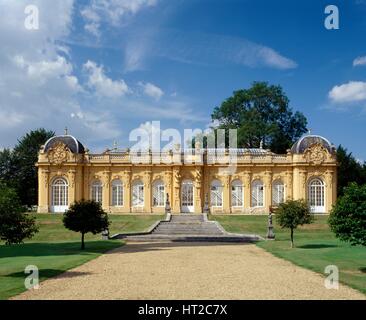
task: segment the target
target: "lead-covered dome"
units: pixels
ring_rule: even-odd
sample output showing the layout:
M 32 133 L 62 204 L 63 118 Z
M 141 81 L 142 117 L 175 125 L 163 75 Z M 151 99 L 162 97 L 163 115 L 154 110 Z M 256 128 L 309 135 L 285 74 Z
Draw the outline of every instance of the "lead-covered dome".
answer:
M 81 142 L 79 141 L 74 137 L 70 135 L 63 135 L 59 136 L 56 136 L 49 139 L 45 144 L 44 148 L 44 152 L 47 152 L 59 143 L 62 143 L 67 146 L 67 147 L 72 153 L 76 153 L 76 154 L 85 152 L 85 149 Z
M 306 135 L 298 140 L 292 147 L 291 150 L 292 153 L 296 153 L 299 154 L 304 153 L 305 150 L 309 147 L 315 144 L 319 144 L 321 145 L 331 153 L 333 152 L 334 148 L 334 146 L 325 138 L 321 136 L 317 135 Z

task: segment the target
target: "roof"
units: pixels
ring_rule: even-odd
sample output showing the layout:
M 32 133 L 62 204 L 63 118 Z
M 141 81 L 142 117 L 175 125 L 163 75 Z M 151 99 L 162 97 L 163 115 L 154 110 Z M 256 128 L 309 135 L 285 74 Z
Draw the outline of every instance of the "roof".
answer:
M 317 135 L 306 135 L 301 138 L 292 146 L 291 151 L 293 153 L 298 153 L 296 154 L 302 153 L 309 147 L 312 145 L 317 143 L 322 145 L 325 148 L 331 153 L 332 152 L 334 147 L 333 146 L 327 139 L 321 136 Z
M 71 152 L 76 153 L 84 153 L 85 149 L 81 142 L 79 141 L 74 137 L 70 135 L 62 135 L 60 136 L 55 136 L 49 139 L 45 144 L 44 151 L 47 152 L 54 146 L 58 143 L 61 142 L 67 146 L 70 150 Z

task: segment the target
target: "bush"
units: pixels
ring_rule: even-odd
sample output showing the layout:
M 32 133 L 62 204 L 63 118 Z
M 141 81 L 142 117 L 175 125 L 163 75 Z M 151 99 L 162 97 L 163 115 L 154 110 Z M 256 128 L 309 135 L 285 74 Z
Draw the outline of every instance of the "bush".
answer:
M 63 222 L 64 226 L 68 229 L 77 232 L 81 232 L 81 249 L 85 249 L 84 238 L 85 234 L 90 232 L 96 234 L 101 232 L 109 227 L 109 222 L 107 213 L 103 210 L 100 204 L 94 201 L 88 200 L 82 200 L 76 202 L 64 213 Z
M 5 241 L 7 245 L 13 244 L 17 244 L 22 243 L 25 238 L 31 238 L 37 231 L 38 233 L 38 228 L 35 223 L 35 217 L 30 216 L 25 213 L 25 208 L 21 206 L 20 201 L 15 191 L 15 190 L 3 185 L 0 185 L 0 234 L 1 240 Z
M 304 200 L 290 200 L 281 204 L 276 211 L 276 220 L 282 228 L 289 228 L 291 233 L 291 247 L 294 248 L 294 236 L 293 238 L 294 230 L 300 225 L 309 224 L 314 221 L 314 216 L 310 212 L 309 208 L 307 204 Z
M 344 195 L 339 198 L 336 203 L 331 212 L 328 222 L 332 231 L 335 233 L 336 237 L 343 241 L 349 242 L 353 245 L 366 245 L 366 185 L 359 186 L 354 182 L 344 189 Z

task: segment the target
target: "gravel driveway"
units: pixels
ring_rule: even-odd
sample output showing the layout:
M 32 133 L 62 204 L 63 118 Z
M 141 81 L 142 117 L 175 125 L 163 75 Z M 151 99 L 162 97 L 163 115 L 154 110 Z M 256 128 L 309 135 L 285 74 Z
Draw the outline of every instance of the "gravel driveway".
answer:
M 340 285 L 339 290 L 329 290 L 324 287 L 324 277 L 311 271 L 296 266 L 284 260 L 278 258 L 252 244 L 194 243 L 128 243 L 127 245 L 111 251 L 81 266 L 41 283 L 40 289 L 26 292 L 14 298 L 17 299 L 365 299 L 366 296 L 346 286 Z

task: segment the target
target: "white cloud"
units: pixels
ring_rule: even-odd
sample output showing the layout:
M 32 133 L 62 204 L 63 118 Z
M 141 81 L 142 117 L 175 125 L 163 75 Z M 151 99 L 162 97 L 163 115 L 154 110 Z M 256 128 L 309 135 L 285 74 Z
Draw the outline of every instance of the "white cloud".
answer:
M 293 60 L 283 55 L 274 49 L 242 38 L 222 35 L 196 32 L 184 32 L 173 30 L 152 30 L 154 29 L 140 32 L 129 37 L 124 47 L 124 55 L 125 71 L 143 69 L 146 60 L 154 57 L 165 58 L 182 63 L 214 66 L 232 64 L 250 67 L 254 68 L 259 67 L 266 67 L 284 70 L 297 68 L 297 63 Z
M 88 72 L 89 76 L 88 83 L 89 87 L 95 89 L 97 95 L 111 98 L 116 97 L 120 97 L 124 95 L 130 91 L 127 85 L 123 80 L 115 81 L 111 79 L 106 76 L 104 71 L 103 66 L 99 66 L 94 62 L 89 60 L 83 65 L 84 69 Z
M 100 28 L 101 22 L 109 23 L 114 26 L 118 26 L 122 24 L 123 20 L 138 13 L 141 10 L 145 8 L 155 6 L 159 0 L 90 0 L 89 4 L 80 12 L 86 22 L 85 29 L 91 33 L 96 36 L 100 36 Z
M 358 81 L 351 81 L 345 84 L 334 86 L 331 90 L 328 95 L 332 102 L 337 103 L 346 103 L 357 102 L 366 100 L 366 82 Z
M 147 82 L 148 83 L 139 82 L 139 87 L 140 85 L 143 89 L 144 94 L 157 100 L 159 100 L 164 94 L 163 90 L 157 86 L 151 83 Z
M 355 58 L 353 62 L 353 66 L 362 66 L 366 65 L 366 56 L 361 56 L 356 58 Z

